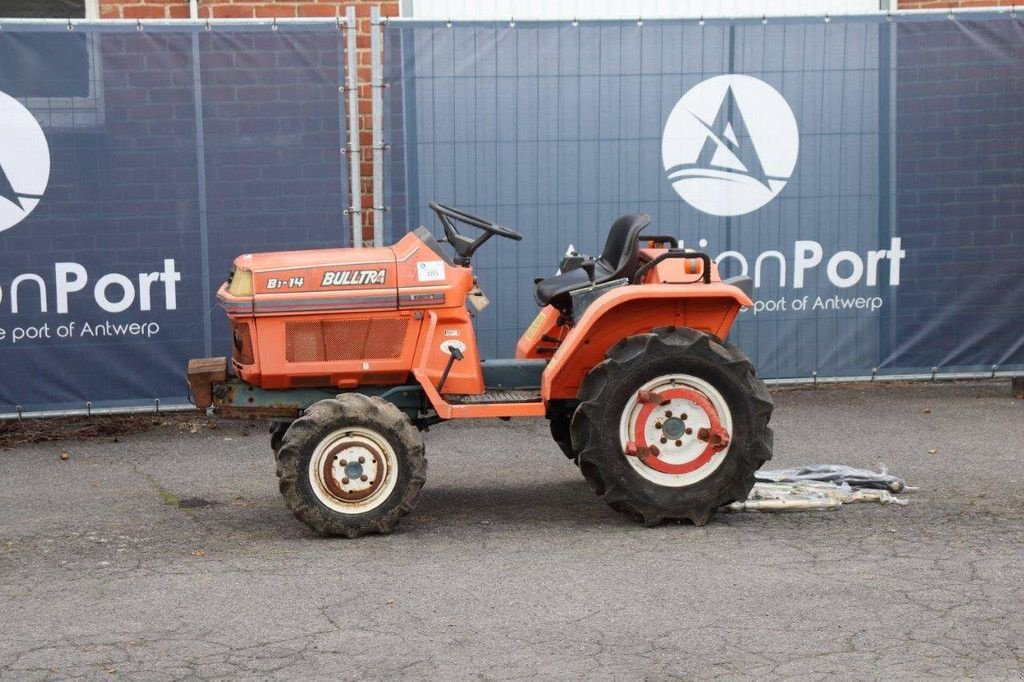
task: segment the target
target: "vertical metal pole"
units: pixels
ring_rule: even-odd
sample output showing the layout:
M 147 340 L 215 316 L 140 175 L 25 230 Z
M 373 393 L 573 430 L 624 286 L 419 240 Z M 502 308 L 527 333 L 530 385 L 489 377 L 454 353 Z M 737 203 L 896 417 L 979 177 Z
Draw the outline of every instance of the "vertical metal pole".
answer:
M 207 183 L 205 163 L 205 142 L 200 54 L 198 38 L 199 27 L 193 26 L 191 30 L 192 71 L 196 146 L 197 180 L 197 196 L 199 216 L 201 273 L 202 283 L 202 302 L 204 341 L 204 353 L 208 358 L 212 353 L 212 333 L 211 310 L 213 293 L 210 280 L 208 225 Z
M 346 44 L 345 48 L 347 56 L 346 93 L 348 100 L 349 122 L 349 147 L 348 152 L 350 179 L 350 205 L 348 212 L 351 217 L 352 247 L 360 247 L 363 243 L 362 229 L 361 176 L 360 163 L 361 159 L 359 133 L 357 52 L 357 29 L 355 8 L 350 6 L 346 8 Z
M 386 85 L 383 81 L 382 62 L 382 23 L 379 5 L 371 8 L 371 51 L 372 133 L 373 187 L 373 212 L 374 216 L 373 235 L 374 246 L 383 246 L 383 233 L 385 208 L 383 204 L 383 157 L 384 147 L 382 129 L 383 111 L 383 89 Z

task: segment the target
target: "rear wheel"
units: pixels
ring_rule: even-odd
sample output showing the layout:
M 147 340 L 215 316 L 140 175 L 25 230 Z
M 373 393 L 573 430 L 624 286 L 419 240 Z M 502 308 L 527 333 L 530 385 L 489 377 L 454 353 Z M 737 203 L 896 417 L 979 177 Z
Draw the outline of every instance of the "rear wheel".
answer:
M 414 507 L 425 479 L 426 460 L 419 432 L 396 406 L 379 398 L 352 393 L 316 402 L 284 432 L 277 455 L 277 474 L 280 478 L 279 487 L 287 505 L 298 519 L 320 534 L 355 537 L 370 533 L 389 533 L 402 517 Z
M 705 333 L 685 328 L 666 327 L 622 340 L 608 351 L 606 359 L 587 375 L 579 392 L 581 403 L 572 420 L 571 433 L 581 471 L 597 494 L 616 510 L 653 526 L 665 519 L 687 519 L 698 525 L 704 524 L 720 506 L 746 498 L 754 482 L 754 472 L 771 457 L 772 434 L 768 425 L 773 405 L 765 385 L 756 376 L 751 362 L 736 348 Z

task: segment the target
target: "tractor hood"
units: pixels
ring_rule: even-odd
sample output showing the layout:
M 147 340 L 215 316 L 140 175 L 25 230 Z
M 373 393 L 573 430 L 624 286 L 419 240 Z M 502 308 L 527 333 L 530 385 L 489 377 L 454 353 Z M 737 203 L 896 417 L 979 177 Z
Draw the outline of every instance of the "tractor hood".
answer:
M 396 258 L 393 248 L 367 248 L 353 249 L 339 248 L 242 255 L 235 259 L 231 278 L 221 289 L 218 295 L 222 305 L 231 313 L 272 313 L 356 309 L 365 310 L 397 308 Z
M 472 272 L 467 268 L 455 267 L 442 253 L 428 231 L 421 228 L 406 235 L 393 246 L 376 248 L 342 248 L 247 254 L 235 258 L 232 274 L 217 294 L 220 302 L 230 315 L 274 314 L 328 311 L 390 310 L 464 305 L 466 294 L 472 285 Z

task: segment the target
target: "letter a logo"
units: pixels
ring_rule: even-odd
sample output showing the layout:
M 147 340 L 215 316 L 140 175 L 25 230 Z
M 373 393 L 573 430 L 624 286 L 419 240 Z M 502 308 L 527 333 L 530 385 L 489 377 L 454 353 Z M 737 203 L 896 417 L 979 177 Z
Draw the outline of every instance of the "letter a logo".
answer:
M 779 93 L 761 80 L 746 75 L 724 75 L 705 80 L 692 88 L 679 100 L 668 117 L 663 136 L 662 155 L 667 177 L 679 195 L 698 210 L 716 216 L 732 216 L 746 214 L 766 204 L 781 191 L 791 176 L 797 160 L 799 141 L 797 125 L 791 109 Z
M 48 145 L 42 129 L 31 113 L 16 100 L 0 91 L 0 232 L 12 227 L 26 218 L 39 203 L 48 183 L 50 171 L 50 158 Z

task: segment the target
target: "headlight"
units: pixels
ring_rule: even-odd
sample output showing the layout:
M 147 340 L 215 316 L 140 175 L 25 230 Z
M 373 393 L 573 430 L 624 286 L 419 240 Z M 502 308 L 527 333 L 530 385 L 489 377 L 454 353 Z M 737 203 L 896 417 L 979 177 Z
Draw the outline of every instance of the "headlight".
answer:
M 229 281 L 228 291 L 232 296 L 239 297 L 247 297 L 251 296 L 253 292 L 252 285 L 252 272 L 249 270 L 236 268 L 233 273 Z

